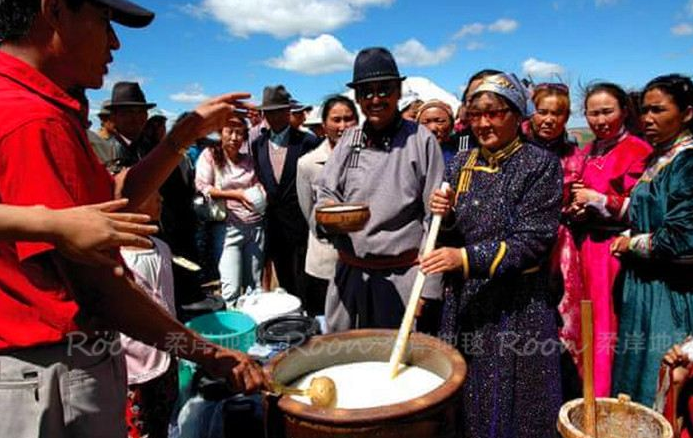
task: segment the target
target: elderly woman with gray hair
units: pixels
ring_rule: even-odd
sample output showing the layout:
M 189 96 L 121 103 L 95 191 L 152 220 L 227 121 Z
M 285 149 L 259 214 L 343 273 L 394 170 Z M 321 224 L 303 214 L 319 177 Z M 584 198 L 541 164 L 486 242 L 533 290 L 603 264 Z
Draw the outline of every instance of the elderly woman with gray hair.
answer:
M 435 135 L 443 153 L 444 161 L 447 166 L 454 157 L 457 152 L 458 148 L 451 136 L 453 132 L 454 122 L 454 118 L 452 108 L 446 103 L 437 99 L 433 99 L 426 102 L 419 108 L 416 119 L 417 123 L 425 126 Z
M 561 399 L 559 364 L 560 344 L 557 338 L 556 304 L 550 294 L 548 286 L 548 258 L 558 230 L 562 184 L 561 164 L 554 154 L 526 142 L 520 135 L 520 125 L 527 112 L 527 92 L 513 75 L 499 74 L 485 78 L 469 97 L 468 116 L 478 147 L 458 154 L 447 167 L 446 178 L 453 190 L 435 192 L 430 198 L 431 212 L 445 215 L 447 229 L 440 238 L 447 245 L 435 250 L 421 260 L 422 270 L 428 274 L 444 272 L 445 291 L 441 337 L 455 343 L 469 363 L 469 373 L 463 389 L 462 414 L 463 436 L 478 438 L 528 438 L 553 436 Z

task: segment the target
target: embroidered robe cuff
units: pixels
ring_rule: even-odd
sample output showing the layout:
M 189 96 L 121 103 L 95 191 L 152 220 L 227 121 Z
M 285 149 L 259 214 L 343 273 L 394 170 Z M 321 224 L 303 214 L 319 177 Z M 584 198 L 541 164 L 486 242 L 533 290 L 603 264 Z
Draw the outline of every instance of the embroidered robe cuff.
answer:
M 630 238 L 629 244 L 629 251 L 635 255 L 642 258 L 652 258 L 652 234 L 640 234 Z
M 464 277 L 465 280 L 469 278 L 469 261 L 467 252 L 466 248 L 462 247 L 460 249 L 462 260 L 462 269 Z
M 498 273 L 498 269 L 502 262 L 507 250 L 506 242 L 500 242 L 495 241 L 491 242 L 486 242 L 466 247 L 467 257 L 469 265 L 469 276 L 472 278 L 490 278 Z

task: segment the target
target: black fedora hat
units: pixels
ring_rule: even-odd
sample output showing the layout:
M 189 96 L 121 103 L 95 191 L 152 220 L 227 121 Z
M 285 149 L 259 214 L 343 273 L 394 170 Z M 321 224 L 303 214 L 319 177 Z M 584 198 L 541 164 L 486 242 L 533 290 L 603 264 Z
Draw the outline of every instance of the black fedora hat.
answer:
M 282 84 L 275 86 L 268 86 L 264 88 L 263 93 L 262 105 L 257 108 L 261 110 L 267 111 L 291 108 L 291 95 Z
M 110 8 L 112 15 L 112 20 L 117 23 L 132 28 L 141 28 L 150 24 L 154 18 L 154 13 L 132 2 L 125 0 L 94 0 L 95 2 L 106 6 Z
M 392 54 L 387 49 L 380 47 L 372 47 L 361 50 L 356 57 L 354 64 L 353 79 L 347 86 L 353 88 L 362 83 L 389 80 L 398 80 L 403 81 L 407 77 L 401 77 L 396 63 Z
M 294 113 L 309 111 L 313 110 L 313 106 L 311 105 L 304 104 L 295 99 L 290 99 L 291 112 Z
M 125 106 L 142 106 L 148 109 L 155 107 L 155 103 L 147 102 L 143 92 L 139 84 L 135 82 L 118 82 L 113 86 L 111 100 L 109 104 L 104 106 L 105 109 L 113 109 L 114 107 Z

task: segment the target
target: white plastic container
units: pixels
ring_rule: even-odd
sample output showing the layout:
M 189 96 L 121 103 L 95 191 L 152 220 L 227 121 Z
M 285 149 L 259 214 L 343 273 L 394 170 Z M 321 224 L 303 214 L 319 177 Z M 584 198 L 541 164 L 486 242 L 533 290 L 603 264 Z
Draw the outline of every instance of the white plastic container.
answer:
M 239 310 L 249 315 L 255 320 L 258 325 L 270 319 L 281 316 L 290 315 L 296 315 L 301 313 L 301 300 L 297 297 L 288 293 L 284 289 L 278 288 L 272 291 L 266 292 L 257 289 L 250 293 L 245 294 L 238 299 L 236 306 Z
M 256 212 L 262 215 L 264 214 L 267 206 L 267 201 L 266 196 L 262 189 L 258 185 L 254 185 L 244 191 L 245 195 L 248 199 L 254 206 Z

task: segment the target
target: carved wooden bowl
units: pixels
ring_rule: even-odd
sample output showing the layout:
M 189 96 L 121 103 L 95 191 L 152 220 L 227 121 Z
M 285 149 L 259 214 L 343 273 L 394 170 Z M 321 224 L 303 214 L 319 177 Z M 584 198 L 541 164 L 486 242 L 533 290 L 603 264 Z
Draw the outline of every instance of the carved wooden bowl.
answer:
M 362 230 L 370 218 L 370 211 L 368 205 L 359 203 L 343 203 L 323 206 L 316 208 L 316 222 L 323 227 L 326 232 L 333 234 L 348 233 Z

